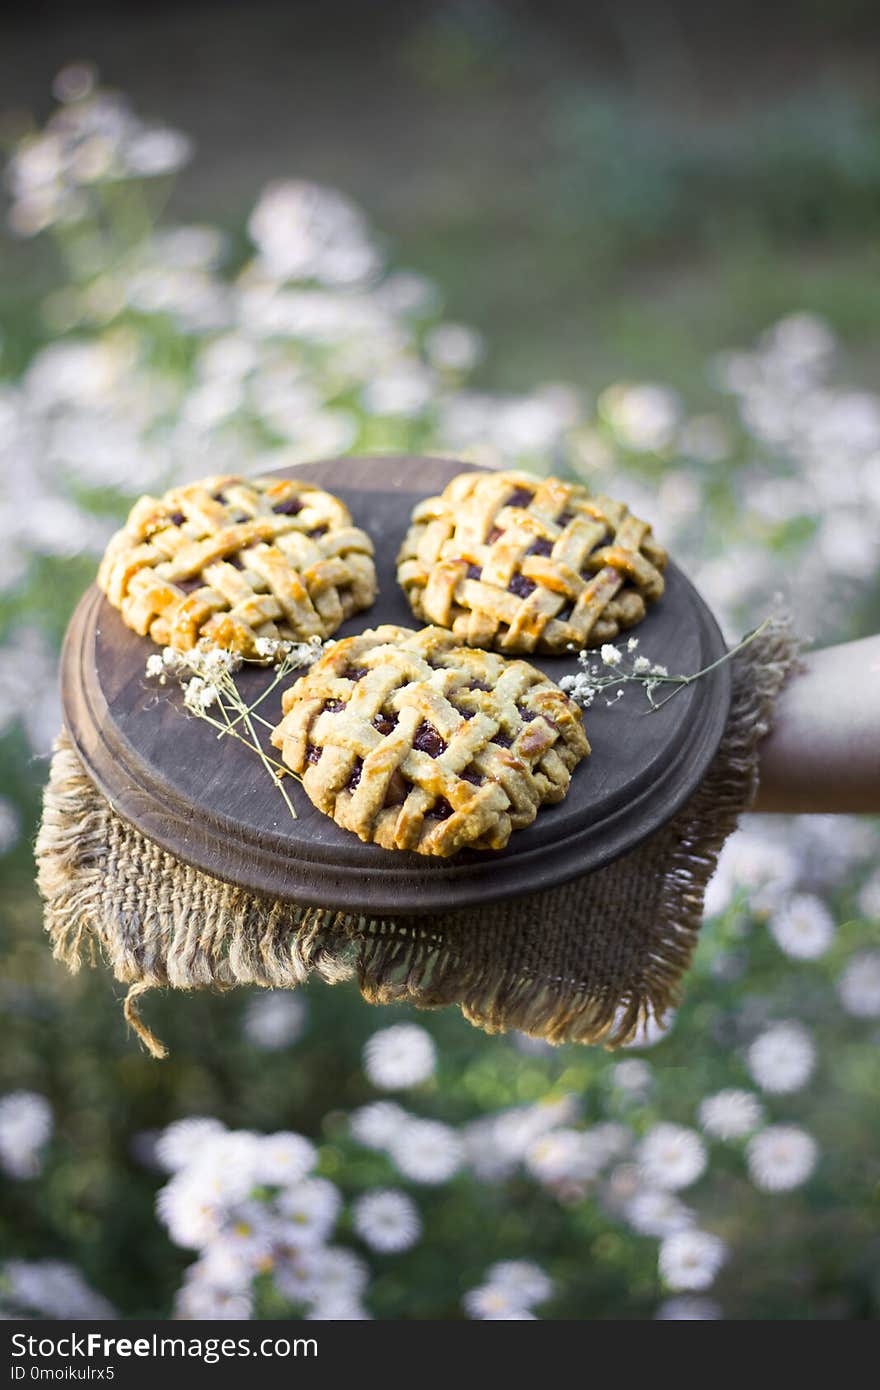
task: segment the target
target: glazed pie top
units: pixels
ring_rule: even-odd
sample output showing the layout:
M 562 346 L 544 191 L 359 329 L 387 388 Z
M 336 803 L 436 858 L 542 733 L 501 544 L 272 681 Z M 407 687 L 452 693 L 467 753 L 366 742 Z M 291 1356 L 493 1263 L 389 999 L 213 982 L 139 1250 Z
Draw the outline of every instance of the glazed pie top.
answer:
M 348 510 L 338 498 L 305 481 L 217 476 L 171 490 L 160 499 L 142 496 L 132 509 L 125 527 L 112 538 L 99 569 L 98 584 L 129 627 L 161 644 L 184 650 L 204 641 L 253 657 L 259 638 L 326 638 L 350 615 L 370 605 L 377 592 L 371 540 L 353 524 Z
M 467 644 L 517 652 L 573 650 L 604 644 L 645 617 L 646 603 L 662 595 L 667 554 L 654 539 L 649 525 L 632 515 L 623 503 L 591 494 L 579 484 L 517 472 L 469 472 L 452 479 L 441 495 L 421 502 L 413 512 L 411 525 L 398 557 L 398 578 L 417 617 L 447 628 Z
M 381 846 L 446 857 L 465 847 L 503 849 L 513 829 L 532 823 L 542 803 L 561 801 L 568 789 L 571 771 L 590 751 L 578 706 L 531 664 L 460 646 L 450 632 L 430 626 L 418 632 L 389 625 L 331 644 L 320 660 L 283 695 L 283 718 L 271 737 L 289 767 L 300 776 L 312 802 L 341 826 Z

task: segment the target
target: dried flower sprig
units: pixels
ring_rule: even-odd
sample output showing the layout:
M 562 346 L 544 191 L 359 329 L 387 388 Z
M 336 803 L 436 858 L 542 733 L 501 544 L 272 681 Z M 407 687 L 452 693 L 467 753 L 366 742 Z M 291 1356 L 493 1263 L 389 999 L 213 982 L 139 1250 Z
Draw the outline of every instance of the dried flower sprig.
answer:
M 311 664 L 322 654 L 323 644 L 318 637 L 301 644 L 263 637 L 256 644 L 256 658 L 250 660 L 236 653 L 215 647 L 197 647 L 185 652 L 168 647 L 148 657 L 145 674 L 165 686 L 172 679 L 182 690 L 185 710 L 216 728 L 218 738 L 229 736 L 251 749 L 258 757 L 282 796 L 292 817 L 296 819 L 296 812 L 281 778 L 296 775 L 264 751 L 255 724 L 271 726 L 256 710 L 288 674 Z M 266 665 L 274 663 L 273 679 L 250 705 L 245 701 L 233 677 L 246 664 Z
M 560 679 L 560 687 L 585 709 L 590 707 L 598 697 L 617 687 L 616 694 L 604 702 L 610 707 L 623 697 L 626 685 L 636 684 L 644 689 L 650 707 L 645 713 L 657 712 L 683 689 L 705 676 L 732 658 L 762 633 L 772 620 L 768 617 L 719 658 L 699 671 L 688 674 L 670 674 L 665 666 L 654 663 L 646 656 L 638 654 L 639 638 L 629 637 L 624 650 L 611 644 L 605 644 L 600 649 L 598 663 L 592 652 L 581 651 L 577 659 L 583 670 Z M 675 687 L 662 699 L 656 699 L 654 691 L 665 684 Z

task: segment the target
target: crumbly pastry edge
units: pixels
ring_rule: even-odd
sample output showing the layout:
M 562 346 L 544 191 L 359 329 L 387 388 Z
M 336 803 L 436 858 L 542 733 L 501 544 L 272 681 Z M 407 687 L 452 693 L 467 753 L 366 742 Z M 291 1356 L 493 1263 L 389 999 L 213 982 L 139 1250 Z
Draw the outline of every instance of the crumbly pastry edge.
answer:
M 580 710 L 553 682 L 529 663 L 461 646 L 448 630 L 427 627 L 418 632 L 388 624 L 330 645 L 322 658 L 284 694 L 282 719 L 271 739 L 302 783 L 313 804 L 343 828 L 387 849 L 405 849 L 446 858 L 462 849 L 504 849 L 513 831 L 531 823 L 544 805 L 562 800 L 568 791 L 572 772 L 590 750 Z M 457 724 L 445 723 L 444 695 L 434 715 L 442 731 L 454 730 L 455 758 L 464 765 L 452 771 L 445 761 L 446 746 L 430 767 L 411 739 L 434 698 L 426 698 L 430 679 L 393 684 L 376 708 L 373 695 L 386 665 L 377 663 L 378 681 L 362 686 L 336 673 L 385 651 L 457 658 L 455 664 L 438 663 L 436 680 L 475 708 L 457 711 Z M 404 702 L 399 725 L 390 737 L 368 734 L 363 714 L 350 735 L 362 749 L 364 736 L 376 743 L 371 756 L 339 757 L 340 747 L 350 753 L 348 727 L 336 724 L 344 715 L 325 706 L 341 704 L 336 695 L 358 696 L 373 721 L 396 693 L 413 686 L 413 700 Z M 495 701 L 498 687 L 485 681 L 477 694 L 455 677 L 463 674 L 469 681 L 506 676 L 511 690 L 518 690 L 515 716 L 510 698 L 494 719 L 484 708 Z M 408 787 L 402 800 L 390 806 L 381 801 L 394 776 L 402 775 Z M 311 738 L 325 738 L 317 763 L 310 763 Z M 493 743 L 505 724 L 517 732 L 502 745 Z M 442 821 L 429 814 L 438 800 L 449 808 Z M 482 777 L 478 785 L 462 775 L 476 768 Z M 360 764 L 353 788 L 346 781 L 355 763 Z M 321 765 L 329 748 L 331 771 Z M 545 711 L 552 722 L 538 717 Z
M 488 471 L 466 470 L 452 478 L 441 493 L 417 503 L 397 558 L 397 578 L 417 619 L 449 628 L 462 643 L 497 650 L 506 655 L 557 654 L 603 645 L 643 620 L 648 605 L 662 594 L 667 554 L 653 536 L 652 528 L 612 498 L 591 494 L 583 484 L 550 476 L 540 477 L 520 470 Z M 582 607 L 584 617 L 597 610 L 585 634 L 583 617 L 561 620 L 544 612 L 535 615 L 532 631 L 530 607 L 553 608 L 554 591 L 562 594 L 565 570 L 547 574 L 544 558 L 533 560 L 528 552 L 514 566 L 514 579 L 528 568 L 530 589 L 539 589 L 539 598 L 526 606 L 503 589 L 466 569 L 467 540 L 461 539 L 462 556 L 452 558 L 423 555 L 423 540 L 433 523 L 444 522 L 454 528 L 447 541 L 459 540 L 462 516 L 481 491 L 499 492 L 505 489 L 556 494 L 558 517 L 571 505 L 585 514 L 589 508 L 603 505 L 620 512 L 624 524 L 644 533 L 636 552 L 626 552 L 643 571 L 641 585 L 617 580 L 614 569 L 604 569 L 584 586 L 584 575 L 569 574 L 568 582 L 586 591 L 568 607 Z M 498 502 L 494 516 L 511 504 Z M 602 544 L 599 551 L 614 551 L 614 545 Z M 467 597 L 484 602 L 461 603 Z

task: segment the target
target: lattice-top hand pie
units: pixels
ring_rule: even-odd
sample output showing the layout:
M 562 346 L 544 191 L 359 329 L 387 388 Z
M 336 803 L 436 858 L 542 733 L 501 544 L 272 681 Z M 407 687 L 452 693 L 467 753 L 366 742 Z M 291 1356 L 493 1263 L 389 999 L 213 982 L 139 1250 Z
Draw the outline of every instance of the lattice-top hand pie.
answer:
M 644 617 L 647 603 L 663 594 L 666 551 L 653 539 L 650 526 L 629 513 L 626 505 L 602 496 L 591 496 L 582 485 L 517 472 L 469 472 L 452 479 L 442 494 L 419 503 L 398 558 L 398 578 L 417 617 L 450 629 L 463 643 L 513 652 L 554 652 L 592 647 L 611 640 Z
M 258 639 L 328 637 L 348 617 L 371 604 L 377 592 L 372 543 L 366 533 L 354 526 L 347 508 L 336 497 L 305 481 L 217 476 L 171 490 L 160 499 L 142 496 L 132 509 L 125 527 L 112 538 L 99 570 L 98 584 L 131 629 L 183 651 L 203 641 L 250 656 L 259 655 Z
M 394 626 L 383 626 L 332 644 L 316 664 L 283 695 L 284 717 L 271 736 L 288 766 L 302 777 L 306 793 L 317 807 L 360 838 L 390 848 L 446 857 L 463 848 L 502 849 L 515 829 L 531 824 L 542 804 L 564 798 L 574 766 L 590 752 L 579 708 L 531 664 L 460 646 L 450 632 L 430 626 L 418 632 Z

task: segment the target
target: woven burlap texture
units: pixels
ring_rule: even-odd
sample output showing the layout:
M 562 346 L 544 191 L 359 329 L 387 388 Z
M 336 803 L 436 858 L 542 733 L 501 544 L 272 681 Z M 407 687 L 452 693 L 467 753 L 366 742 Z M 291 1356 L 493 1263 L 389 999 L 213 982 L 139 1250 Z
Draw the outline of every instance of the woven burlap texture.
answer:
M 166 1051 L 139 1014 L 138 997 L 154 988 L 225 990 L 240 984 L 292 989 L 313 974 L 332 984 L 355 977 L 365 999 L 378 1005 L 405 1000 L 425 1009 L 456 1004 L 471 1022 L 489 1032 L 516 1029 L 551 1042 L 623 1044 L 650 1018 L 660 1020 L 679 1000 L 681 982 L 697 943 L 704 893 L 721 847 L 757 791 L 758 744 L 769 729 L 775 698 L 797 659 L 795 642 L 785 619 L 775 619 L 733 659 L 732 707 L 718 752 L 698 790 L 673 820 L 630 853 L 604 868 L 535 895 L 429 917 L 369 918 L 322 908 L 276 903 L 209 876 L 177 860 L 118 817 L 88 777 L 65 730 L 57 740 L 36 848 L 39 884 L 54 955 L 72 970 L 103 959 L 129 988 L 124 1007 L 127 1020 L 154 1057 Z

